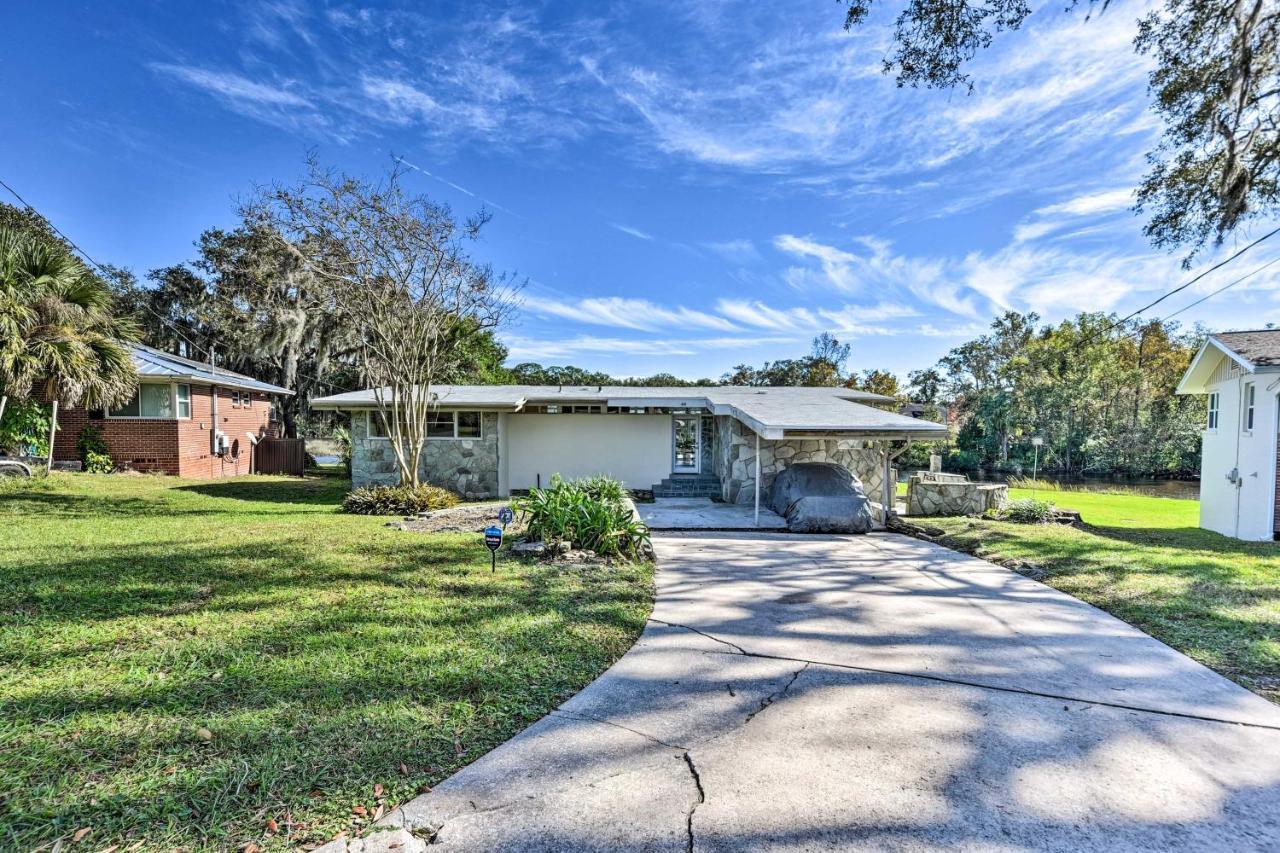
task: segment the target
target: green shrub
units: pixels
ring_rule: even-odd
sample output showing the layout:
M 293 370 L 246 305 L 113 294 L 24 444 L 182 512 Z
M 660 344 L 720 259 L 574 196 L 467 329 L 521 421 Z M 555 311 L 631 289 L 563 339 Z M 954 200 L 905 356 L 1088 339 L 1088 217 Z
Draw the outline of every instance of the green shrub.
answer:
M 626 490 L 620 481 L 604 476 L 597 476 L 571 481 L 582 490 L 593 500 L 620 505 L 627 499 L 628 495 Z
M 351 477 L 352 465 L 352 445 L 350 432 L 347 428 L 339 426 L 332 429 L 332 439 L 338 444 L 341 463 L 347 477 Z
M 1000 516 L 1004 520 L 1018 523 L 1031 524 L 1045 524 L 1053 521 L 1055 508 L 1051 502 L 1031 499 L 1018 499 L 1010 502 Z
M 604 477 L 595 477 L 580 481 L 564 481 L 554 476 L 549 488 L 532 490 L 528 495 L 515 501 L 516 508 L 522 512 L 530 538 L 548 542 L 569 542 L 574 548 L 589 549 L 603 556 L 636 559 L 643 557 L 651 547 L 648 529 L 634 514 L 621 483 Z
M 0 424 L 0 454 L 12 452 L 21 455 L 46 456 L 48 452 L 48 439 L 50 427 L 50 415 L 49 408 L 35 401 L 26 401 L 18 402 L 10 400 L 5 409 Z
M 112 459 L 107 453 L 98 453 L 94 451 L 89 451 L 84 454 L 83 463 L 83 471 L 90 473 L 111 473 L 114 469 L 114 464 Z
M 342 511 L 353 514 L 378 515 L 407 515 L 452 507 L 460 503 L 460 497 L 444 488 L 424 484 L 416 487 L 398 485 L 390 486 L 367 486 L 352 491 L 344 498 Z
M 91 473 L 110 473 L 114 468 L 114 464 L 109 454 L 109 448 L 103 439 L 101 430 L 97 425 L 89 424 L 82 429 L 78 437 L 77 444 L 78 454 L 84 471 Z

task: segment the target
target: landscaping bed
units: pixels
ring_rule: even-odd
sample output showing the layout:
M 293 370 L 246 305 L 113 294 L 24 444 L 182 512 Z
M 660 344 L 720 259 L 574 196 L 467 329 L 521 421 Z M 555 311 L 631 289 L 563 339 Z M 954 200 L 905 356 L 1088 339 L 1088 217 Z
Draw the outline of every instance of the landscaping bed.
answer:
M 1077 526 L 1054 524 L 1023 524 L 972 518 L 910 518 L 942 544 L 1009 567 L 1106 610 L 1204 664 L 1273 701 L 1280 703 L 1280 544 L 1243 542 L 1198 528 L 1198 502 L 1137 495 L 1040 491 L 1036 497 L 1079 512 L 1084 523 Z M 1011 490 L 1013 499 L 1031 498 L 1029 490 Z
M 341 514 L 337 508 L 349 484 L 337 478 L 240 477 L 233 481 L 191 482 L 161 476 L 57 475 L 0 487 L 0 755 L 0 849 L 50 848 L 59 839 L 89 849 L 215 849 L 304 847 L 361 828 L 501 743 L 575 693 L 626 651 L 640 632 L 652 603 L 652 566 L 641 562 L 570 566 L 504 558 L 491 574 L 487 549 L 474 532 L 412 537 L 386 527 L 386 517 Z

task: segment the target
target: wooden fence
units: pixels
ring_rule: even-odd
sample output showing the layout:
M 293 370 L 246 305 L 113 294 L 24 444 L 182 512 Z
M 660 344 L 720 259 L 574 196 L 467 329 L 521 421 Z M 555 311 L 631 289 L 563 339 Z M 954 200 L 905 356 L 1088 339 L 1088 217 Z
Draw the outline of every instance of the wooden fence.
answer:
M 304 475 L 306 454 L 304 439 L 263 438 L 255 448 L 256 463 L 255 468 L 257 473 L 268 474 L 289 474 L 299 476 Z

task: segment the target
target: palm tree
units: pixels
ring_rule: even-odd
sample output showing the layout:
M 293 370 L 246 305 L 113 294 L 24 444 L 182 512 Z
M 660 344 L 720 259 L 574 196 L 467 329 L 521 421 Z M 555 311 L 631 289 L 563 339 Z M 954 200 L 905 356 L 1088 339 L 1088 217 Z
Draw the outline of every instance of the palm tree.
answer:
M 133 321 L 113 316 L 113 295 L 102 280 L 90 274 L 74 256 L 60 247 L 15 230 L 0 227 L 0 391 L 12 398 L 57 399 L 64 405 L 95 409 L 108 408 L 126 402 L 136 390 L 137 378 L 127 343 L 138 339 L 139 332 Z

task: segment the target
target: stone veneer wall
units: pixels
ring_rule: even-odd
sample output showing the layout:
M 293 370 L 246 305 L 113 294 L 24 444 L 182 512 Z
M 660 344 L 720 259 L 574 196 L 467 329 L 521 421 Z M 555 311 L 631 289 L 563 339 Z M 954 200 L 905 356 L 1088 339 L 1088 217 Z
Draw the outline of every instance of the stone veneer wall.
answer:
M 859 480 L 869 499 L 876 502 L 880 501 L 883 478 L 881 453 L 870 442 L 851 439 L 796 439 L 774 440 L 762 439 L 760 443 L 761 463 L 761 503 L 766 501 L 774 478 L 790 464 L 809 462 L 831 462 L 846 468 Z M 713 440 L 714 473 L 720 478 L 723 499 L 727 502 L 749 504 L 754 501 L 755 433 L 735 418 L 717 415 Z
M 496 497 L 498 493 L 498 414 L 482 413 L 482 437 L 478 439 L 429 439 L 424 447 L 420 462 L 420 476 L 428 483 L 447 488 L 470 500 Z M 399 481 L 398 465 L 388 439 L 368 439 L 366 419 L 362 413 L 354 413 L 351 422 L 352 454 L 352 485 L 357 488 L 368 484 L 393 484 Z
M 948 475 L 932 475 L 922 472 L 911 476 L 908 482 L 907 511 L 908 516 L 962 516 L 982 514 L 988 510 L 1003 510 L 1008 504 L 1008 486 L 1004 484 L 985 484 L 968 482 L 966 478 L 955 479 Z

